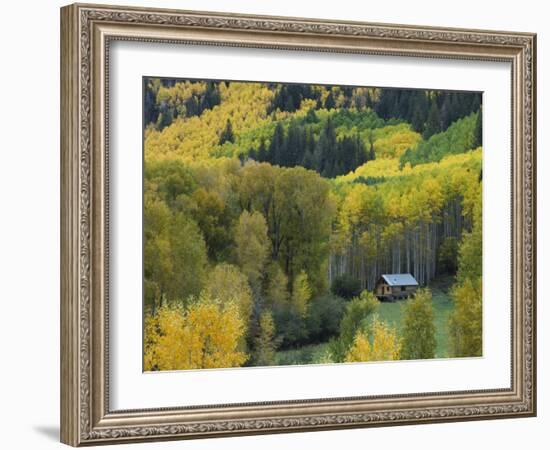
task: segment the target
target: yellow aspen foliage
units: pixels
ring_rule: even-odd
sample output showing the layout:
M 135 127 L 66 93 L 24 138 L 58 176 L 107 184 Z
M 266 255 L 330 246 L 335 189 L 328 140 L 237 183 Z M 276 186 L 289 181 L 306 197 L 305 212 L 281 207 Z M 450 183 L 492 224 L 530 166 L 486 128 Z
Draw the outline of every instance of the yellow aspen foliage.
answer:
M 292 299 L 292 304 L 297 313 L 302 317 L 305 317 L 307 313 L 309 300 L 311 299 L 312 294 L 310 286 L 309 287 L 308 277 L 305 271 L 302 270 L 294 280 L 293 285 Z
M 204 293 L 209 297 L 218 301 L 223 305 L 232 303 L 236 305 L 241 319 L 245 325 L 247 325 L 252 311 L 252 293 L 246 277 L 236 266 L 224 263 L 218 265 L 208 274 L 204 289 Z
M 439 174 L 444 174 L 447 178 L 457 176 L 457 173 L 463 173 L 462 168 L 475 164 L 480 165 L 482 158 L 482 149 L 478 148 L 469 152 L 445 156 L 441 161 L 421 164 L 417 165 L 412 168 L 406 164 L 401 170 L 399 164 L 399 158 L 382 158 L 367 162 L 350 173 L 336 178 L 336 184 L 351 182 L 360 177 L 377 177 L 382 174 L 385 178 L 392 177 L 399 177 L 405 175 L 425 177 L 430 174 L 435 176 Z M 461 180 L 461 187 L 468 186 L 470 183 L 464 184 L 464 180 Z
M 234 238 L 236 246 L 235 251 L 238 263 L 244 275 L 246 275 L 251 285 L 256 286 L 260 281 L 269 254 L 270 246 L 270 241 L 268 235 L 268 228 L 264 216 L 259 212 L 255 211 L 251 213 L 245 210 L 241 214 L 235 229 L 235 234 Z
M 205 110 L 201 115 L 176 119 L 171 125 L 160 131 L 154 130 L 146 134 L 144 145 L 145 160 L 154 159 L 179 158 L 189 161 L 210 157 L 210 152 L 213 148 L 218 146 L 220 136 L 229 119 L 232 125 L 233 132 L 237 135 L 247 130 L 259 127 L 268 122 L 267 109 L 273 97 L 273 93 L 266 85 L 259 83 L 247 83 L 233 82 L 229 84 L 220 84 L 221 103 L 213 108 Z
M 267 273 L 267 286 L 265 294 L 266 294 L 267 305 L 276 307 L 280 307 L 288 304 L 289 294 L 287 289 L 288 279 L 286 275 L 277 262 L 273 262 L 268 266 Z
M 197 300 L 193 302 L 185 309 L 179 305 L 166 305 L 160 308 L 155 315 L 146 317 L 144 339 L 144 367 L 146 371 L 161 370 L 177 370 L 236 367 L 241 366 L 247 359 L 247 355 L 237 350 L 239 342 L 245 331 L 243 322 L 239 316 L 238 307 L 232 303 L 224 305 L 204 294 Z
M 197 82 L 185 81 L 176 83 L 172 86 L 168 87 L 169 86 L 160 85 L 157 95 L 157 103 L 164 104 L 171 106 L 175 106 L 179 104 L 184 104 L 186 100 L 190 98 L 194 94 L 202 94 L 206 89 L 206 83 L 202 82 Z
M 406 124 L 400 124 L 398 125 L 391 125 L 375 130 L 374 135 L 375 138 L 374 143 L 377 158 L 400 158 L 403 153 L 408 149 L 415 149 L 421 138 L 420 134 L 411 130 L 410 125 Z
M 270 310 L 266 310 L 260 315 L 259 324 L 259 334 L 255 341 L 256 352 L 255 357 L 255 365 L 260 366 L 267 366 L 275 364 L 276 348 L 277 346 L 275 340 L 275 325 L 272 314 Z
M 345 361 L 350 362 L 382 361 L 391 360 L 398 360 L 400 355 L 400 343 L 395 330 L 384 323 L 375 318 L 372 324 L 372 345 L 370 342 L 367 334 L 359 330 L 355 337 L 353 345 L 346 356 Z
M 372 353 L 372 348 L 369 342 L 368 335 L 360 330 L 356 335 L 354 341 L 353 345 L 346 356 L 345 362 L 359 362 L 370 361 Z

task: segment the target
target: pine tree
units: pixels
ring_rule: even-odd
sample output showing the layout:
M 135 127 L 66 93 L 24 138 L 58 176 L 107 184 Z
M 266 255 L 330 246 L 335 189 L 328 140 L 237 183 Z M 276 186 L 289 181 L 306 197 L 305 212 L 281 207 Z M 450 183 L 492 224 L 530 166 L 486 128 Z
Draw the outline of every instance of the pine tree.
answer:
M 229 142 L 233 143 L 234 141 L 234 136 L 230 119 L 227 119 L 226 125 L 225 128 L 220 136 L 219 144 L 221 145 L 225 143 L 225 142 Z
M 440 115 L 440 129 L 445 131 L 452 122 L 451 119 L 451 111 L 450 96 L 447 94 L 443 94 L 443 101 L 441 106 Z
M 207 107 L 201 107 L 198 102 L 196 97 L 195 96 L 191 96 L 185 103 L 186 114 L 186 117 L 191 117 L 199 114 L 201 109 L 205 109 Z
M 339 142 L 338 149 L 338 153 L 340 156 L 341 165 L 342 173 L 347 173 L 355 168 L 357 164 L 357 157 L 354 143 L 352 139 L 353 138 L 345 137 Z M 338 170 L 336 175 L 339 175 Z
M 312 124 L 312 123 L 316 123 L 318 122 L 318 118 L 315 112 L 315 110 L 314 108 L 310 108 L 306 114 L 305 123 Z
M 262 138 L 260 142 L 260 145 L 258 149 L 257 156 L 257 160 L 260 162 L 265 162 L 267 159 L 267 151 L 265 143 L 265 139 Z
M 258 160 L 258 156 L 257 152 L 254 148 L 250 148 L 248 152 L 248 158 L 256 161 Z
M 481 94 L 474 94 L 472 99 L 472 103 L 470 107 L 469 113 L 472 112 L 478 111 L 480 109 L 481 105 Z
M 474 148 L 476 148 L 482 145 L 482 108 L 480 108 L 477 114 L 476 122 L 474 132 L 474 145 L 473 143 Z
M 302 129 L 297 125 L 296 121 L 292 121 L 289 127 L 286 140 L 286 145 L 284 146 L 285 152 L 282 156 L 281 165 L 285 166 L 292 167 L 299 163 L 303 156 L 303 148 L 301 138 Z
M 367 160 L 370 161 L 372 161 L 376 159 L 375 151 L 374 146 L 374 135 L 372 129 L 369 133 L 368 138 L 370 146 L 369 148 L 369 152 Z
M 220 94 L 216 83 L 211 82 L 207 82 L 206 90 L 201 100 L 201 112 L 206 109 L 210 109 L 219 104 L 221 100 Z
M 411 95 L 410 100 L 409 109 L 411 112 L 411 117 L 410 119 L 413 130 L 419 132 L 423 132 L 428 112 L 428 105 L 426 95 L 423 91 L 417 91 L 415 94 Z
M 363 142 L 359 136 L 358 133 L 355 138 L 356 144 L 356 161 L 357 167 L 358 167 L 364 164 L 368 160 L 367 157 L 366 150 Z
M 333 97 L 332 92 L 330 92 L 327 97 L 325 101 L 324 107 L 328 110 L 334 109 L 336 105 Z
M 433 97 L 427 119 L 425 128 L 423 134 L 423 139 L 429 139 L 433 135 L 438 133 L 441 131 L 440 124 L 439 109 L 435 97 Z
M 277 124 L 271 141 L 268 150 L 268 154 L 267 161 L 268 161 L 275 165 L 281 165 L 281 156 L 284 151 L 283 147 L 285 143 L 285 139 L 283 126 L 281 122 L 277 122 Z

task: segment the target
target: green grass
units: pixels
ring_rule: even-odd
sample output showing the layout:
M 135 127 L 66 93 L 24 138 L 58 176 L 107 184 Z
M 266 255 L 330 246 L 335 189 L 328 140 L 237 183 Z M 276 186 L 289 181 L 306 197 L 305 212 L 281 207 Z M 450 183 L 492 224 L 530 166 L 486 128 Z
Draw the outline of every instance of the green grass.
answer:
M 448 335 L 448 318 L 454 306 L 449 294 L 449 290 L 454 281 L 454 277 L 443 277 L 432 281 L 429 287 L 432 293 L 434 316 L 434 322 L 436 330 L 436 340 L 437 344 L 435 358 L 441 358 L 448 357 L 447 347 Z M 325 343 L 313 344 L 294 349 L 283 350 L 276 352 L 276 365 L 300 365 L 318 363 L 326 351 L 328 344 L 326 341 Z M 378 317 L 389 325 L 397 329 L 398 334 L 400 334 L 403 306 L 408 300 L 400 300 L 393 302 L 381 302 L 377 311 Z
M 430 287 L 432 292 L 434 316 L 434 320 L 436 331 L 436 340 L 437 344 L 436 351 L 436 358 L 443 358 L 448 356 L 447 348 L 448 332 L 448 321 L 449 315 L 453 308 L 453 303 L 448 292 L 452 279 L 443 279 L 435 280 Z M 397 329 L 400 333 L 401 321 L 403 311 L 402 307 L 407 300 L 400 300 L 395 302 L 381 302 L 377 312 L 379 318 Z
M 276 365 L 299 365 L 316 363 L 322 356 L 325 352 L 328 343 L 321 343 L 319 344 L 307 345 L 299 348 L 280 351 L 276 352 Z

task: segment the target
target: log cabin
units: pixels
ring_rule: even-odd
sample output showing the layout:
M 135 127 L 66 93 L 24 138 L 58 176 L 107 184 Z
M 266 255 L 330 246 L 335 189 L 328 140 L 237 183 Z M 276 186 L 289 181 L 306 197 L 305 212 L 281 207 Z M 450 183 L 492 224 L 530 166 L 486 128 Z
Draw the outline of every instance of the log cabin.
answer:
M 394 301 L 394 300 L 407 298 L 414 294 L 418 287 L 418 283 L 414 277 L 409 273 L 404 274 L 382 274 L 376 283 L 375 290 L 375 294 L 379 300 L 383 300 Z

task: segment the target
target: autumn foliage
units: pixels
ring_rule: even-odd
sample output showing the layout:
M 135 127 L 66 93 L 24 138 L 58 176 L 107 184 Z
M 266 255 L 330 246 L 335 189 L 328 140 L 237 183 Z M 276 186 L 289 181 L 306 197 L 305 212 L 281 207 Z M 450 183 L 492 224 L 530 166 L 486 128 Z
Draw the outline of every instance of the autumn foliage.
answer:
M 482 352 L 481 209 L 482 185 L 481 98 L 480 94 L 421 90 L 245 82 L 201 81 L 148 78 L 144 82 L 144 366 L 146 370 L 175 370 L 280 364 L 282 353 L 322 345 L 320 353 L 297 358 L 296 362 L 350 362 L 429 358 L 435 357 L 436 337 L 430 284 L 443 276 L 452 279 L 452 311 L 446 325 L 450 356 L 479 356 Z M 372 292 L 382 273 L 411 273 L 425 288 L 404 303 L 401 324 L 383 322 L 377 314 L 379 302 Z
M 198 300 L 194 301 L 185 309 L 176 305 L 165 305 L 153 316 L 147 317 L 145 326 L 144 361 L 145 370 L 172 370 L 217 368 L 241 366 L 247 360 L 247 355 L 237 349 L 238 343 L 245 331 L 244 323 L 240 317 L 237 306 L 232 303 L 221 304 L 219 300 L 203 295 Z

